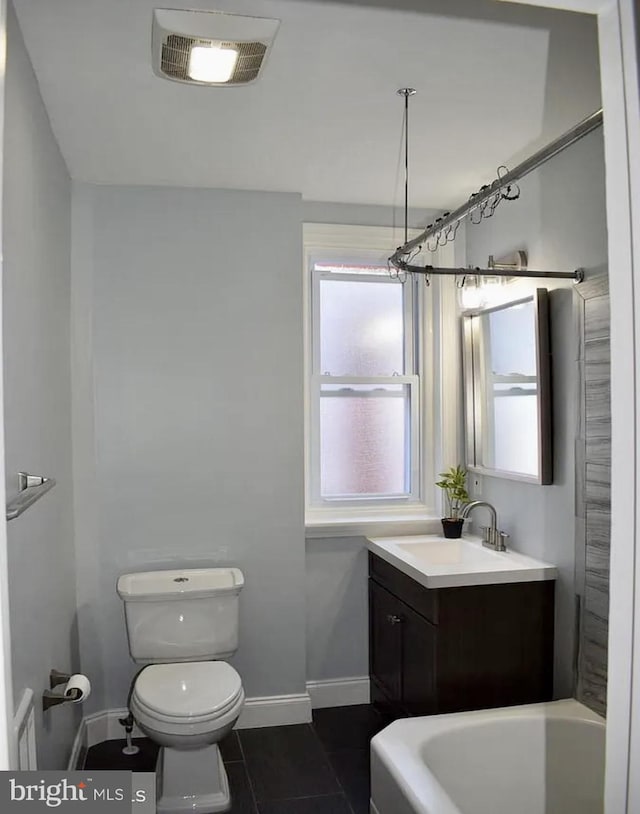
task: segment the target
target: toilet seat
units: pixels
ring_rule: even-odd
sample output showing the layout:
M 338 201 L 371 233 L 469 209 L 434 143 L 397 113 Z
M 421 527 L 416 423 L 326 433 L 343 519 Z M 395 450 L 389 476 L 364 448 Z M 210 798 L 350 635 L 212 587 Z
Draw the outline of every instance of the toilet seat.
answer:
M 132 700 L 138 709 L 156 720 L 172 724 L 183 722 L 204 723 L 223 717 L 237 705 L 243 694 L 240 676 L 231 666 L 224 662 L 187 662 L 181 663 L 150 665 L 141 672 L 135 682 Z
M 154 740 L 162 745 L 187 749 L 196 748 L 200 745 L 215 742 L 220 738 L 210 738 L 213 734 L 233 727 L 242 710 L 244 703 L 244 692 L 241 693 L 236 703 L 223 714 L 203 720 L 164 716 L 147 710 L 132 698 L 130 709 L 136 721 L 142 730 Z

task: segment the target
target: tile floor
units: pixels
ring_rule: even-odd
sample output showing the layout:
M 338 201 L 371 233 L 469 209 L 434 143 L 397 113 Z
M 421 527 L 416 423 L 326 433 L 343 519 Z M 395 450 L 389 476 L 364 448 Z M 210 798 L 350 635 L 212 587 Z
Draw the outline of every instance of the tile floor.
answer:
M 234 731 L 221 745 L 233 797 L 232 814 L 369 814 L 369 741 L 386 723 L 370 705 L 314 710 L 312 724 Z M 122 756 L 123 741 L 107 741 L 88 749 L 85 764 L 86 769 L 129 769 L 137 771 L 154 771 L 157 747 L 145 738 L 135 741 L 142 749 L 136 757 Z

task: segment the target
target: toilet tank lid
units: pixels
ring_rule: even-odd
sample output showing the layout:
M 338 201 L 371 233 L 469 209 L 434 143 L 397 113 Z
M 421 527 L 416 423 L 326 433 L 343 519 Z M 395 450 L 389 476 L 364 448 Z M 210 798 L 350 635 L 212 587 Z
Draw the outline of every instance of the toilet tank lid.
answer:
M 211 568 L 209 569 L 185 569 L 141 572 L 121 575 L 117 582 L 117 591 L 120 597 L 128 601 L 150 601 L 159 599 L 176 600 L 239 593 L 245 583 L 242 572 L 236 568 Z

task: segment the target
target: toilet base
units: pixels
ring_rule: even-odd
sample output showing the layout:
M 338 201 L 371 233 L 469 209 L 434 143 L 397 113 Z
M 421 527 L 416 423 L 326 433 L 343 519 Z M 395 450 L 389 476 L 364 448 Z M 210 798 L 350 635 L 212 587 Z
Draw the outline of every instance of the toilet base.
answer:
M 158 797 L 156 806 L 157 814 L 213 814 L 230 810 L 231 800 L 227 775 L 218 746 L 214 744 L 198 750 L 178 750 L 167 747 L 160 748 L 156 770 L 158 781 Z

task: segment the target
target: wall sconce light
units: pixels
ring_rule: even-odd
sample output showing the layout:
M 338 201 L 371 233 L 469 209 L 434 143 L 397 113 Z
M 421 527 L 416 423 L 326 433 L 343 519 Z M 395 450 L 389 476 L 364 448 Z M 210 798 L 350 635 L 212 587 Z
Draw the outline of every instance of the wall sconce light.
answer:
M 504 271 L 514 270 L 513 277 L 482 275 L 474 274 L 471 268 L 469 275 L 465 275 L 459 283 L 459 304 L 462 311 L 474 310 L 500 303 L 502 289 L 518 276 L 518 272 L 527 271 L 527 254 L 523 251 L 517 251 L 496 260 L 490 254 L 486 268 Z

